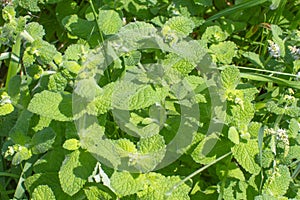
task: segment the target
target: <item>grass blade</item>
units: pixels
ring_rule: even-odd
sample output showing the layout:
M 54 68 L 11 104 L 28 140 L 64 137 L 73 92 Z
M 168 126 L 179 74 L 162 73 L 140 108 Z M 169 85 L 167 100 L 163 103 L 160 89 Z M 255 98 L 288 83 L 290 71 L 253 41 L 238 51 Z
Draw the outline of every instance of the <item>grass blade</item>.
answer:
M 286 86 L 297 89 L 300 89 L 300 82 L 286 80 L 284 79 L 271 76 L 262 74 L 250 73 L 240 73 L 241 77 L 244 78 L 257 81 L 268 82 L 273 82 L 279 85 Z
M 217 19 L 223 16 L 225 16 L 241 10 L 243 10 L 259 5 L 264 3 L 268 1 L 269 0 L 260 0 L 254 1 L 256 0 L 251 0 L 244 2 L 240 4 L 236 5 L 233 6 L 223 10 L 212 16 L 205 21 L 208 22 L 209 22 Z

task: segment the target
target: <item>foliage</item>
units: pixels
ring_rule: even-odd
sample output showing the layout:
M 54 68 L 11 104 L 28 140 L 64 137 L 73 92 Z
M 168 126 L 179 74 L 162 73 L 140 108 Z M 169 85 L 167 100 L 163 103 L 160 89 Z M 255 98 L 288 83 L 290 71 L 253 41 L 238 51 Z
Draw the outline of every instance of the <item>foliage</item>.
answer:
M 118 1 L 38 0 L 2 1 L 0 24 L 0 137 L 1 150 L 0 159 L 0 199 L 91 199 L 183 199 L 300 199 L 300 134 L 299 76 L 300 72 L 300 2 L 287 0 L 230 1 L 220 0 L 122 0 Z M 169 154 L 177 158 L 169 162 Z

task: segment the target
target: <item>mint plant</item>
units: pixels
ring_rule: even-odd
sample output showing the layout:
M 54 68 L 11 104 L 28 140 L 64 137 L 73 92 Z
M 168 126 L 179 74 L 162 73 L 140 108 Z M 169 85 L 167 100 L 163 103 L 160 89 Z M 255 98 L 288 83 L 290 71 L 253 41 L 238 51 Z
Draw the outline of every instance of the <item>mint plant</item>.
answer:
M 97 1 L 55 0 L 39 1 L 14 0 L 2 2 L 0 24 L 0 142 L 1 146 L 0 163 L 0 198 L 5 199 L 181 199 L 300 199 L 299 174 L 300 170 L 299 109 L 299 2 L 284 0 L 234 1 L 212 0 L 176 0 L 172 1 L 158 0 Z

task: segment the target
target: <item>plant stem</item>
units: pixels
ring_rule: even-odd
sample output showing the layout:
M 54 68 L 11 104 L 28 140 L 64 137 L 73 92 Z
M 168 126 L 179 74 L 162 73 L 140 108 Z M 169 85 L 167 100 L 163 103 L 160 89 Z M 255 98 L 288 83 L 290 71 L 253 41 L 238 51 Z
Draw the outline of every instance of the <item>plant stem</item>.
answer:
M 167 192 L 166 193 L 165 195 L 168 196 L 172 194 L 172 192 L 185 182 L 192 178 L 206 169 L 215 164 L 226 157 L 232 154 L 232 152 L 229 152 L 220 157 L 215 160 L 207 165 L 199 169 L 192 173 L 188 176 L 176 184 Z
M 11 53 L 9 66 L 6 79 L 6 90 L 8 90 L 8 86 L 10 79 L 18 73 L 19 69 L 19 61 L 17 61 L 11 57 L 16 56 L 18 58 L 20 58 L 21 40 L 22 39 L 20 35 L 18 35 L 16 39 L 16 41 L 12 48 L 12 53 Z

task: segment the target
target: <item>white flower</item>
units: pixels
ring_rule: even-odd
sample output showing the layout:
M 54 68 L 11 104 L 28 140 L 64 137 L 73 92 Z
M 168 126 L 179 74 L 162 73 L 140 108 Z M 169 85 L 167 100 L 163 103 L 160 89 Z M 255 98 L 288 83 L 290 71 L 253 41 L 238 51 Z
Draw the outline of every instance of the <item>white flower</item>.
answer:
M 270 56 L 276 58 L 280 57 L 280 50 L 279 45 L 270 40 L 268 40 L 269 45 L 268 49 Z
M 300 49 L 295 46 L 290 46 L 288 47 L 294 59 L 297 60 L 300 58 Z

